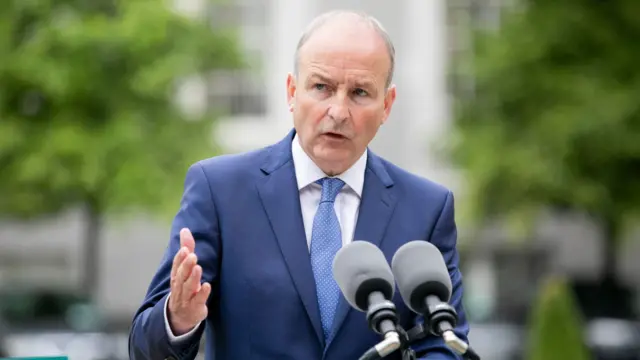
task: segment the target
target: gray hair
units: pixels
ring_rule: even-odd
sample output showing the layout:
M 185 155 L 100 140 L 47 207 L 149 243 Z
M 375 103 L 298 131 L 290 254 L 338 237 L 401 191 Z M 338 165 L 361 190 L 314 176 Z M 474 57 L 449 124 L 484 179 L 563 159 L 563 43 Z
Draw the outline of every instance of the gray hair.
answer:
M 299 53 L 301 48 L 318 29 L 334 18 L 344 15 L 355 15 L 367 24 L 372 27 L 385 43 L 390 61 L 390 67 L 386 83 L 386 87 L 390 86 L 393 78 L 395 65 L 395 48 L 390 36 L 379 21 L 374 17 L 363 12 L 344 10 L 336 10 L 322 14 L 314 19 L 307 27 L 304 31 L 298 42 L 295 52 L 294 59 L 294 74 L 298 77 L 299 65 Z

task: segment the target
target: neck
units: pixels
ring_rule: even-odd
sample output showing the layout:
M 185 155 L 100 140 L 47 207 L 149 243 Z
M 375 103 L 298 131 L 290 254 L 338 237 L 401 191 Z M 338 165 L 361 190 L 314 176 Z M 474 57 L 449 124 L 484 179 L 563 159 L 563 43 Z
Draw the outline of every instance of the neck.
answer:
M 348 159 L 344 159 L 340 161 L 330 161 L 319 159 L 314 156 L 313 152 L 308 150 L 303 143 L 299 136 L 296 135 L 295 142 L 296 139 L 302 150 L 316 165 L 323 173 L 330 177 L 338 176 L 342 174 L 352 167 L 362 156 L 364 152 L 352 156 Z M 364 151 L 367 151 L 366 147 Z
M 332 177 L 340 175 L 349 169 L 355 162 L 351 162 L 347 164 L 327 164 L 312 158 L 312 159 L 324 173 L 328 176 Z

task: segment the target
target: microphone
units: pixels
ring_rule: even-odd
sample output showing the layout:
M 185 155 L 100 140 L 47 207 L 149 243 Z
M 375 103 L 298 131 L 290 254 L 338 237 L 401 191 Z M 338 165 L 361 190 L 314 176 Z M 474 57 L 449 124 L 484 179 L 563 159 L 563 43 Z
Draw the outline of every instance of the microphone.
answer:
M 401 296 L 408 307 L 415 313 L 424 315 L 429 332 L 444 339 L 447 346 L 460 355 L 472 360 L 479 360 L 480 358 L 471 347 L 457 336 L 454 331 L 457 321 L 457 314 L 455 310 L 449 303 L 452 290 L 451 279 L 444 260 L 439 250 L 432 244 L 426 241 L 416 240 L 407 243 L 400 247 L 393 257 L 391 265 Z
M 395 306 L 392 300 L 395 289 L 395 283 L 393 274 L 383 253 L 374 244 L 364 241 L 354 241 L 340 249 L 335 256 L 332 267 L 334 278 L 348 303 L 354 308 L 362 312 L 366 312 L 369 326 L 376 333 L 384 336 L 384 340 L 367 351 L 359 360 L 381 359 L 399 349 L 401 345 L 400 336 L 397 331 L 398 319 Z

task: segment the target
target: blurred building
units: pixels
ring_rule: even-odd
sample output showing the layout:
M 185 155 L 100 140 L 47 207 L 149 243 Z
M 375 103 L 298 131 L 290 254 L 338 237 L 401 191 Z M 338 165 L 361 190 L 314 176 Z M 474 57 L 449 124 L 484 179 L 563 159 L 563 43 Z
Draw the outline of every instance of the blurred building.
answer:
M 209 16 L 213 26 L 238 25 L 251 67 L 240 71 L 215 73 L 208 81 L 193 79 L 186 82 L 178 98 L 193 112 L 208 105 L 224 109 L 230 115 L 220 121 L 217 138 L 229 152 L 238 152 L 263 146 L 278 141 L 292 128 L 285 95 L 286 74 L 292 70 L 295 46 L 304 26 L 319 13 L 339 8 L 350 8 L 364 10 L 379 18 L 394 39 L 398 54 L 395 78 L 399 95 L 391 116 L 373 145 L 373 149 L 386 158 L 413 171 L 453 186 L 453 178 L 448 167 L 437 159 L 430 147 L 444 134 L 449 123 L 446 68 L 447 54 L 445 1 L 404 0 L 391 2 L 387 1 L 253 0 L 219 1 L 207 12 L 202 11 L 204 2 L 197 0 L 181 0 L 175 4 L 179 10 L 198 16 Z M 0 252 L 7 259 L 0 266 L 0 286 L 17 283 L 72 290 L 78 285 L 82 269 L 82 219 L 79 213 L 72 212 L 37 224 L 4 223 L 0 228 Z M 160 260 L 168 239 L 168 225 L 150 220 L 141 215 L 139 219 L 125 221 L 113 220 L 106 225 L 101 243 L 100 292 L 96 297 L 102 310 L 111 317 L 129 317 L 141 300 L 149 280 Z
M 239 152 L 271 144 L 282 138 L 292 127 L 285 96 L 285 81 L 287 73 L 292 70 L 295 46 L 304 26 L 315 16 L 325 11 L 341 8 L 364 10 L 378 18 L 388 30 L 396 45 L 397 61 L 394 83 L 398 86 L 398 97 L 389 120 L 382 128 L 371 147 L 378 154 L 411 171 L 447 185 L 456 192 L 458 201 L 464 198 L 463 189 L 455 172 L 438 153 L 451 121 L 452 96 L 471 96 L 474 84 L 457 69 L 472 65 L 469 51 L 473 45 L 468 31 L 477 26 L 498 26 L 502 2 L 493 0 L 476 1 L 446 0 L 231 0 L 220 2 L 207 12 L 203 11 L 201 0 L 181 0 L 176 4 L 180 10 L 199 15 L 209 15 L 213 25 L 238 25 L 251 66 L 246 70 L 213 74 L 209 80 L 195 79 L 187 82 L 179 96 L 187 106 L 195 110 L 210 105 L 222 108 L 230 115 L 220 121 L 216 134 L 218 141 L 230 152 Z M 0 291 L 14 291 L 22 286 L 73 292 L 78 289 L 82 272 L 82 219 L 79 213 L 71 212 L 36 223 L 0 223 Z M 100 310 L 110 320 L 130 321 L 133 312 L 141 302 L 150 279 L 160 261 L 168 239 L 169 225 L 141 216 L 126 220 L 112 219 L 107 222 L 101 240 L 100 277 L 99 292 L 96 296 Z M 542 228 L 541 238 L 554 240 L 554 257 L 541 256 L 553 267 L 578 276 L 592 277 L 598 274 L 599 245 L 597 234 L 579 221 L 564 223 L 554 218 Z M 529 294 L 531 285 L 523 281 L 511 284 L 503 278 L 495 260 L 502 255 L 492 250 L 505 242 L 496 236 L 494 242 L 481 242 L 479 254 L 464 263 L 470 284 L 468 300 L 480 320 L 495 312 L 496 301 L 514 294 Z M 516 260 L 506 273 L 522 273 L 521 278 L 530 278 L 543 271 Z M 640 268 L 631 258 L 623 272 L 631 275 Z M 486 237 L 493 238 L 499 231 L 488 230 Z M 461 238 L 471 237 L 461 229 Z M 546 249 L 548 244 L 543 242 L 541 248 Z

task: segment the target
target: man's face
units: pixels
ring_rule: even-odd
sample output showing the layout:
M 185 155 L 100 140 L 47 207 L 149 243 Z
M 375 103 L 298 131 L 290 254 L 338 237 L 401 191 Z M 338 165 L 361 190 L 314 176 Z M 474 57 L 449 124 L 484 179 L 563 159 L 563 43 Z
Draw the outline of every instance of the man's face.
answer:
M 395 88 L 385 88 L 390 66 L 390 59 L 383 39 L 372 29 L 361 23 L 339 23 L 325 25 L 314 33 L 300 51 L 298 76 L 289 75 L 287 82 L 289 104 L 293 113 L 294 125 L 304 150 L 326 174 L 335 175 L 344 172 L 361 156 L 381 125 L 386 121 L 395 98 Z

